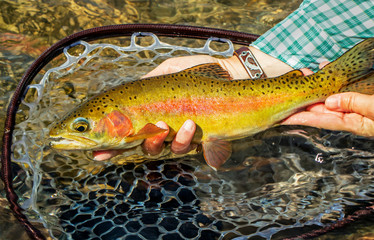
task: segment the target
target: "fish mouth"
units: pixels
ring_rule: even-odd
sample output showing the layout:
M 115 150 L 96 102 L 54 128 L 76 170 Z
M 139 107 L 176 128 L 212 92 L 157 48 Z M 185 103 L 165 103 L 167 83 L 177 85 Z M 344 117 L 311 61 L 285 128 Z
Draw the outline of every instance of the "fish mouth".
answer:
M 94 149 L 98 146 L 97 142 L 85 137 L 79 136 L 74 136 L 70 135 L 68 136 L 60 136 L 56 137 L 52 136 L 49 137 L 49 146 L 56 149 L 69 150 L 85 150 Z

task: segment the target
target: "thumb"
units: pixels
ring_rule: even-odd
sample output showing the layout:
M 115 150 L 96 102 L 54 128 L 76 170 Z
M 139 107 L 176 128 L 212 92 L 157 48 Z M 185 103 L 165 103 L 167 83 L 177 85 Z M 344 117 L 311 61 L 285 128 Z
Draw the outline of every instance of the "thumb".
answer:
M 357 113 L 361 115 L 369 118 L 374 120 L 374 95 L 368 95 L 352 92 L 348 92 L 346 93 L 342 93 L 333 95 L 327 98 L 325 102 L 326 107 L 331 110 L 343 112 Z

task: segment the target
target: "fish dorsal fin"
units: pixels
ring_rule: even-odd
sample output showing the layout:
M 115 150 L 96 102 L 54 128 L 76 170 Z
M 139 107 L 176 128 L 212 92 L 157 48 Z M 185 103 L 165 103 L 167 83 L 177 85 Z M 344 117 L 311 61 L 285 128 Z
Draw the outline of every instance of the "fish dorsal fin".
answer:
M 228 160 L 231 155 L 232 151 L 232 147 L 230 142 L 225 140 L 213 138 L 211 138 L 202 143 L 203 151 L 204 156 L 205 160 L 209 166 L 216 170 Z
M 232 80 L 232 78 L 228 72 L 224 69 L 222 68 L 220 64 L 216 63 L 210 63 L 206 64 L 203 64 L 199 65 L 186 69 L 181 72 L 185 73 L 192 74 L 192 75 L 210 78 L 213 78 L 223 80 Z
M 374 72 L 373 72 L 370 77 L 367 78 L 348 85 L 342 88 L 341 91 L 342 92 L 356 92 L 364 94 L 368 94 L 370 95 L 374 94 Z
M 167 131 L 167 129 L 164 129 L 159 127 L 154 124 L 150 123 L 147 123 L 146 125 L 135 134 L 126 138 L 126 142 L 130 142 L 141 139 L 144 139 L 155 136 L 163 132 Z

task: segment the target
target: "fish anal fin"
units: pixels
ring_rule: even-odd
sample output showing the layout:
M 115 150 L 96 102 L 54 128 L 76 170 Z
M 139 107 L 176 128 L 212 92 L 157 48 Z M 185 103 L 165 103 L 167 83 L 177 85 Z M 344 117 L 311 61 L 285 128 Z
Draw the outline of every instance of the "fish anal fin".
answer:
M 203 151 L 204 156 L 205 160 L 209 166 L 216 170 L 222 165 L 230 158 L 232 151 L 232 146 L 230 142 L 225 140 L 213 138 L 211 138 L 202 143 Z
M 207 63 L 209 64 L 204 64 L 198 65 L 184 70 L 181 72 L 186 72 L 186 73 L 195 75 L 196 76 L 219 79 L 220 80 L 232 80 L 232 78 L 228 72 L 224 69 L 222 67 L 219 63 Z
M 154 124 L 150 123 L 147 123 L 146 125 L 135 134 L 126 138 L 126 142 L 131 142 L 137 140 L 144 139 L 155 136 L 163 132 L 167 131 L 167 129 L 164 129 L 159 127 Z
M 369 77 L 362 80 L 359 80 L 342 88 L 340 91 L 343 92 L 356 92 L 364 94 L 368 94 L 370 95 L 374 94 L 374 71 Z

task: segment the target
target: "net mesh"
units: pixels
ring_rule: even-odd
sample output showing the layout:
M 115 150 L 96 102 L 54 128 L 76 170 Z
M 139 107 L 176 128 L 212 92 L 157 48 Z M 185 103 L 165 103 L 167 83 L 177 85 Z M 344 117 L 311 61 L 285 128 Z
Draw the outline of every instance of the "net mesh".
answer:
M 69 152 L 51 150 L 46 143 L 45 138 L 49 126 L 71 108 L 91 96 L 120 83 L 141 77 L 164 60 L 171 57 L 196 54 L 207 54 L 220 57 L 227 57 L 233 54 L 234 47 L 231 42 L 223 39 L 189 40 L 162 39 L 151 33 L 137 33 L 128 38 L 113 40 L 114 44 L 106 42 L 87 43 L 82 41 L 64 49 L 64 54 L 31 84 L 17 114 L 18 123 L 14 132 L 12 161 L 18 166 L 14 183 L 22 205 L 30 221 L 43 223 L 51 237 L 61 239 L 260 239 L 278 239 L 331 223 L 342 218 L 357 208 L 373 201 L 373 142 L 347 133 L 339 133 L 300 127 L 284 126 L 272 128 L 256 135 L 233 143 L 234 154 L 218 173 L 206 166 L 201 155 L 174 159 L 121 162 L 94 162 L 89 152 L 81 151 Z

